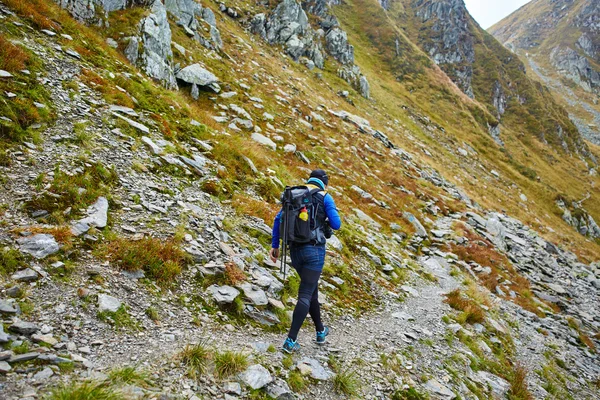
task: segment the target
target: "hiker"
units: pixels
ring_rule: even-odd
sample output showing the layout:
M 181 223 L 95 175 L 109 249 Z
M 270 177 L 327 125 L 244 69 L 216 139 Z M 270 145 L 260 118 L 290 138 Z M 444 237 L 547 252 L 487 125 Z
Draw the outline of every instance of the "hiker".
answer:
M 300 350 L 300 346 L 297 342 L 297 335 L 307 315 L 309 313 L 316 327 L 316 344 L 323 344 L 330 329 L 322 324 L 320 312 L 320 306 L 318 300 L 318 283 L 324 265 L 326 238 L 331 237 L 332 229 L 337 230 L 341 227 L 341 220 L 331 195 L 326 192 L 328 185 L 328 177 L 325 171 L 319 169 L 311 172 L 310 176 L 306 183 L 306 187 L 310 190 L 310 195 L 303 198 L 310 199 L 316 211 L 315 218 L 309 221 L 311 240 L 301 243 L 290 241 L 289 248 L 293 268 L 297 271 L 300 278 L 297 303 L 294 309 L 292 323 L 287 337 L 283 345 L 283 350 L 289 353 Z M 280 229 L 286 222 L 281 220 L 285 217 L 288 222 L 290 217 L 285 215 L 284 208 L 275 217 L 272 234 L 272 248 L 270 252 L 271 261 L 276 262 L 280 255 Z M 304 207 L 292 217 L 307 221 L 307 207 Z M 300 187 L 303 191 L 306 195 L 306 189 Z M 282 197 L 282 201 L 285 208 L 285 201 Z

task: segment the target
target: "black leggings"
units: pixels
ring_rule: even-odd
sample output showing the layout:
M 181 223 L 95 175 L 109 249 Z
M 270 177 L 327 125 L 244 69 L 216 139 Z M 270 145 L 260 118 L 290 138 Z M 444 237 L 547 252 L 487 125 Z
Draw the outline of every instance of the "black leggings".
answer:
M 294 310 L 292 324 L 289 332 L 288 337 L 295 341 L 299 331 L 307 315 L 310 314 L 317 331 L 323 331 L 324 327 L 321 318 L 320 307 L 318 299 L 318 286 L 321 270 L 310 269 L 305 267 L 307 264 L 312 266 L 315 262 L 320 263 L 322 269 L 322 261 L 324 261 L 325 249 L 317 246 L 310 246 L 309 248 L 291 249 L 291 256 L 293 265 L 300 277 L 300 283 L 298 293 L 298 300 Z

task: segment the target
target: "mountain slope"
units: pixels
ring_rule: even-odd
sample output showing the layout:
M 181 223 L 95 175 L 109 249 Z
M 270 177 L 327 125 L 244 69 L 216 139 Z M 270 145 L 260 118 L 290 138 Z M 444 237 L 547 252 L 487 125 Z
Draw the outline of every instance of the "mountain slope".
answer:
M 109 398 L 350 398 L 542 398 L 549 394 L 594 399 L 598 377 L 600 256 L 593 230 L 577 232 L 569 225 L 555 199 L 568 208 L 573 200 L 579 205 L 569 216 L 579 224 L 598 214 L 598 179 L 583 158 L 540 140 L 518 113 L 506 119 L 502 147 L 489 135 L 487 123 L 497 119 L 488 101 L 469 98 L 421 49 L 395 17 L 374 0 L 263 4 L 251 2 L 201 3 L 190 0 L 142 2 L 79 0 L 60 2 L 3 0 L 0 4 L 0 70 L 1 148 L 0 237 L 1 388 L 4 397 L 74 398 L 74 391 L 92 390 Z M 277 349 L 287 329 L 299 279 L 292 273 L 286 279 L 268 257 L 271 223 L 283 185 L 299 183 L 317 166 L 330 173 L 331 192 L 343 216 L 343 227 L 330 242 L 320 292 L 324 315 L 332 330 L 327 347 L 312 346 L 314 331 L 302 329 L 300 355 L 286 356 Z M 559 118 L 561 109 L 550 106 L 549 119 Z
M 520 56 L 533 72 L 539 76 L 542 82 L 548 85 L 569 111 L 572 119 L 587 139 L 597 144 L 600 143 L 598 124 L 600 117 L 597 98 L 600 85 L 600 38 L 598 30 L 598 20 L 600 16 L 600 8 L 597 2 L 591 0 L 563 1 L 536 0 L 529 3 L 492 27 L 488 30 L 501 42 Z

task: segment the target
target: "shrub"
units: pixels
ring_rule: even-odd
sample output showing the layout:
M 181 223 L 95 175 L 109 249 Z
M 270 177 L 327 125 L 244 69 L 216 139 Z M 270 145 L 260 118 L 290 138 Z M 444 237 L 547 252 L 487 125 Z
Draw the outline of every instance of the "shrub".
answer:
M 123 238 L 117 238 L 106 245 L 104 250 L 110 260 L 117 263 L 122 270 L 133 271 L 143 270 L 149 278 L 156 280 L 159 285 L 166 286 L 172 284 L 189 260 L 189 256 L 180 248 L 177 242 L 172 239 L 167 240 L 163 240 L 155 238 L 145 238 L 136 241 Z
M 216 373 L 219 378 L 224 378 L 230 376 L 234 374 L 242 371 L 246 369 L 248 365 L 248 358 L 246 354 L 240 352 L 236 352 L 227 350 L 223 352 L 218 352 L 215 356 L 214 363 L 215 361 L 215 369 Z
M 227 263 L 225 266 L 224 279 L 224 283 L 231 286 L 235 286 L 237 284 L 246 280 L 246 275 L 236 264 L 232 263 Z

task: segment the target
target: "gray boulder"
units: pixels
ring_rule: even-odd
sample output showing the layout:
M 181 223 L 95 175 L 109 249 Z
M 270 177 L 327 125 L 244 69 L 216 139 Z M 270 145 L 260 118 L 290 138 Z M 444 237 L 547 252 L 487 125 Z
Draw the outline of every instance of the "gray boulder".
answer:
M 426 238 L 428 235 L 426 230 L 419 220 L 411 213 L 407 212 L 403 213 L 404 218 L 410 222 L 416 230 L 415 235 L 417 236 Z
M 510 383 L 504 379 L 493 374 L 483 371 L 478 371 L 471 379 L 485 386 L 491 387 L 494 398 L 504 398 L 510 388 Z
M 259 306 L 268 304 L 268 299 L 264 291 L 258 287 L 247 282 L 246 282 L 238 286 L 243 290 L 246 297 L 251 300 L 253 304 Z
M 220 91 L 220 87 L 218 85 L 219 80 L 215 75 L 198 64 L 192 64 L 182 69 L 177 73 L 176 78 L 190 85 L 194 84 L 198 86 L 203 87 L 209 88 L 218 93 Z
M 151 14 L 140 21 L 141 52 L 136 59 L 137 64 L 143 68 L 148 76 L 162 82 L 168 88 L 172 89 L 177 88 L 177 84 L 173 70 L 172 64 L 173 54 L 171 48 L 171 31 L 167 17 L 166 8 L 160 0 L 155 0 L 151 8 Z
M 98 311 L 101 312 L 107 311 L 112 312 L 117 312 L 122 305 L 121 301 L 114 297 L 104 294 L 98 294 Z
M 29 268 L 26 269 L 18 271 L 10 277 L 14 280 L 20 282 L 31 282 L 35 281 L 40 278 L 39 277 L 38 273 L 35 271 Z
M 334 376 L 333 372 L 327 368 L 322 366 L 317 360 L 311 358 L 305 357 L 298 362 L 297 367 L 302 375 L 310 375 L 313 379 L 320 380 L 328 380 Z
M 167 12 L 171 14 L 177 18 L 177 24 L 188 27 L 194 30 L 198 29 L 198 23 L 195 17 L 201 17 L 203 12 L 202 6 L 193 0 L 165 0 L 164 4 Z
M 78 221 L 72 226 L 71 230 L 74 235 L 78 236 L 86 232 L 92 227 L 103 228 L 107 226 L 108 210 L 109 206 L 108 201 L 105 197 L 99 197 L 95 203 L 87 209 L 87 217 L 84 218 Z
M 353 46 L 349 44 L 346 32 L 338 27 L 334 27 L 329 31 L 325 37 L 326 43 L 326 48 L 329 54 L 341 64 L 350 65 L 354 63 L 354 50 Z
M 246 385 L 255 390 L 260 389 L 267 385 L 273 381 L 272 377 L 268 370 L 263 366 L 259 364 L 255 364 L 250 366 L 247 370 L 240 374 L 240 378 Z
M 38 234 L 17 239 L 21 252 L 27 253 L 38 259 L 42 259 L 49 255 L 53 254 L 59 251 L 59 246 L 54 237 L 49 234 Z
M 3 300 L 0 300 L 0 313 L 10 314 L 14 314 L 18 311 L 13 307 L 13 305 L 7 301 Z
M 30 335 L 38 331 L 39 327 L 33 323 L 25 321 L 20 320 L 16 320 L 12 325 L 10 325 L 8 329 L 12 332 L 25 335 Z
M 271 398 L 278 400 L 293 400 L 296 398 L 293 393 L 290 389 L 288 383 L 281 379 L 276 379 L 275 381 L 268 385 L 266 389 L 267 395 Z
M 447 387 L 443 385 L 435 379 L 430 379 L 424 384 L 424 388 L 431 393 L 438 398 L 442 400 L 451 400 L 456 398 L 456 394 Z
M 227 285 L 219 286 L 213 285 L 207 288 L 207 292 L 211 294 L 215 301 L 220 304 L 229 304 L 233 302 L 237 296 L 241 293 L 236 289 Z

